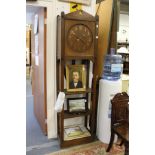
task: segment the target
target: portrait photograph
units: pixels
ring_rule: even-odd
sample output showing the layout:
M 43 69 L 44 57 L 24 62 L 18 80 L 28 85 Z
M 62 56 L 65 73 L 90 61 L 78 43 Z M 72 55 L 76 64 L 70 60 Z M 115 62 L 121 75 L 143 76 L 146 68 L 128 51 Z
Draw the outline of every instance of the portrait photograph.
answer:
M 67 65 L 66 68 L 66 79 L 67 87 L 67 91 L 85 91 L 86 89 L 86 66 L 84 65 Z

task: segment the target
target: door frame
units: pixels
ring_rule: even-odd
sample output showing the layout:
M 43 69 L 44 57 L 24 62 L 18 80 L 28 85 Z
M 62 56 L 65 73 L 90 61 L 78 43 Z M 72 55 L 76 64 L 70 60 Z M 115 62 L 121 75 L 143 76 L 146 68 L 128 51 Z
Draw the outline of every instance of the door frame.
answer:
M 47 11 L 47 19 L 45 22 L 47 23 L 46 28 L 46 90 L 47 112 L 47 134 L 48 138 L 56 138 L 57 136 L 57 114 L 54 110 L 54 104 L 56 100 L 56 74 L 55 76 L 56 68 L 56 58 L 55 60 L 56 54 L 56 30 L 56 22 L 55 3 L 56 5 L 55 1 L 48 2 L 42 1 L 38 1 L 36 2 L 26 2 L 26 6 L 32 6 L 45 7 Z

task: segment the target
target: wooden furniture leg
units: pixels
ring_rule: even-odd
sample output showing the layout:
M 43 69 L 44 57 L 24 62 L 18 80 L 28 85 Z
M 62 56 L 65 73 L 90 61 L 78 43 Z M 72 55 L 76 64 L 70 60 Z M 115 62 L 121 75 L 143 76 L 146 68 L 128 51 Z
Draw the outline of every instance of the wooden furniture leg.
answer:
M 122 146 L 124 142 L 123 139 L 120 144 L 120 146 Z
M 107 152 L 109 152 L 113 144 L 114 138 L 114 132 L 112 130 L 111 139 L 110 137 L 110 142 L 106 151 Z
M 125 155 L 129 155 L 129 143 L 127 142 L 125 142 Z

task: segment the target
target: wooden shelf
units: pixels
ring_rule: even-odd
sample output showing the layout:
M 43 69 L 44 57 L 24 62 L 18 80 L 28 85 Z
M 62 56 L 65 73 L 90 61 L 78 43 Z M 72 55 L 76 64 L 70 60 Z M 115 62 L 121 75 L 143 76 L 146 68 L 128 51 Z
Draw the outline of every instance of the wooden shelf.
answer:
M 65 56 L 64 59 L 67 60 L 92 60 L 94 63 L 94 57 L 90 56 L 76 56 L 78 57 L 72 56 Z
M 94 62 L 94 60 L 95 58 L 91 56 L 84 56 L 80 57 L 70 56 L 65 56 L 64 59 L 64 61 L 73 60 L 89 60 L 93 62 Z M 59 56 L 57 56 L 57 61 L 60 61 L 61 59 L 61 57 Z
M 129 53 L 119 53 L 125 55 L 129 55 Z
M 64 111 L 64 117 L 65 119 L 77 117 L 86 116 L 91 114 L 91 111 L 89 110 L 85 111 L 87 112 L 75 113 L 69 113 L 66 111 Z
M 118 42 L 117 45 L 120 46 L 129 46 L 129 43 L 127 42 Z
M 94 136 L 87 136 L 89 137 L 80 138 L 72 140 L 66 141 L 62 141 L 62 143 L 60 143 L 61 147 L 62 148 L 69 147 L 75 145 L 84 144 L 94 141 L 95 137 L 94 139 Z
M 63 92 L 67 95 L 79 94 L 92 93 L 94 92 L 90 89 L 92 88 L 88 88 L 84 91 L 75 91 L 77 92 L 73 91 L 74 92 L 70 91 L 67 91 L 65 88 Z M 60 91 L 61 90 L 58 90 L 58 94 Z

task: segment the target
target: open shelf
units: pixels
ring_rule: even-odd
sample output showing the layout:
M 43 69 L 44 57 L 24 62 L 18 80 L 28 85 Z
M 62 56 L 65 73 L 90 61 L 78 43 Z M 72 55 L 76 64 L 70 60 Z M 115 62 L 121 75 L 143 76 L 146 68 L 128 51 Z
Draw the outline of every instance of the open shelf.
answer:
M 86 127 L 82 126 L 80 126 L 76 125 L 78 126 L 73 126 L 65 128 L 64 131 L 64 141 L 69 141 L 77 139 L 85 138 L 86 137 L 90 137 L 91 135 L 89 131 Z M 67 131 L 69 131 L 68 133 L 71 133 L 69 132 L 72 131 L 70 132 L 75 135 L 68 136 L 70 135 L 68 134 L 67 136 L 66 130 Z M 73 129 L 74 128 L 78 128 L 78 130 L 76 129 L 75 131 L 71 129 Z
M 77 117 L 86 116 L 91 114 L 91 111 L 89 110 L 85 111 L 87 112 L 74 113 L 69 113 L 66 111 L 64 111 L 64 117 L 65 119 Z
M 120 46 L 129 46 L 129 42 L 118 42 L 117 45 Z

